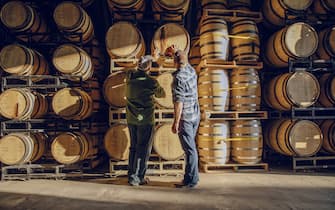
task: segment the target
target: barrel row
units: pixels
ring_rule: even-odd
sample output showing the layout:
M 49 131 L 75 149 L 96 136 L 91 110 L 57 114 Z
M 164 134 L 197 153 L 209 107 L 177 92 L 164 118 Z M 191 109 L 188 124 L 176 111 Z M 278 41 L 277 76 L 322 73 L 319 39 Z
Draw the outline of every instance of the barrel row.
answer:
M 3 136 L 0 140 L 0 162 L 9 165 L 21 164 L 38 161 L 43 156 L 47 157 L 51 155 L 53 159 L 62 164 L 72 164 L 91 157 L 97 155 L 99 142 L 96 136 L 80 132 L 66 132 L 58 134 L 52 139 L 50 144 L 48 140 L 49 137 L 44 133 L 13 133 Z
M 52 64 L 60 74 L 65 75 L 75 76 L 85 81 L 93 77 L 95 70 L 103 68 L 103 64 L 100 58 L 102 56 L 98 46 L 92 46 L 81 48 L 72 44 L 64 44 L 59 46 L 54 50 L 52 58 Z M 44 56 L 37 51 L 20 44 L 10 44 L 1 49 L 0 54 L 0 67 L 6 72 L 13 75 L 20 75 L 24 76 L 33 75 L 48 75 L 50 72 L 50 67 Z
M 1 8 L 0 15 L 0 20 L 7 28 L 13 32 L 25 33 L 32 33 L 32 40 L 38 42 L 53 38 L 49 36 L 50 29 L 47 25 L 45 20 L 41 16 L 36 9 L 20 1 L 10 1 Z M 53 17 L 59 31 L 68 39 L 76 42 L 87 43 L 94 38 L 94 27 L 91 19 L 83 8 L 77 3 L 66 1 L 57 5 L 53 12 Z M 29 41 L 27 34 L 19 35 L 16 37 L 24 41 Z M 86 1 L 86 5 L 91 2 Z M 33 33 L 38 33 L 37 35 Z
M 262 11 L 264 18 L 264 22 L 266 26 L 271 28 L 283 26 L 285 25 L 287 19 L 290 20 L 297 18 L 297 13 L 303 13 L 308 11 L 306 10 L 310 10 L 316 14 L 329 15 L 333 15 L 335 12 L 335 2 L 331 0 L 303 0 L 299 1 L 279 0 L 265 0 L 262 7 Z
M 304 71 L 297 71 L 293 73 L 289 73 L 281 74 L 275 77 L 268 82 L 264 91 L 264 96 L 265 101 L 271 108 L 285 111 L 290 110 L 294 107 L 300 107 L 304 108 L 309 107 L 317 103 L 325 107 L 333 107 L 335 103 L 334 87 L 335 75 L 331 73 L 326 73 L 317 78 L 312 74 L 308 72 Z
M 79 88 L 64 88 L 56 92 L 52 97 L 52 102 L 50 103 L 45 95 L 39 93 L 26 88 L 12 88 L 6 90 L 0 94 L 0 116 L 9 119 L 25 120 L 29 119 L 40 118 L 51 112 L 49 106 L 51 106 L 54 113 L 63 118 L 69 120 L 82 120 L 87 118 L 100 109 L 100 96 L 99 87 L 97 82 L 90 82 L 91 91 L 89 93 Z

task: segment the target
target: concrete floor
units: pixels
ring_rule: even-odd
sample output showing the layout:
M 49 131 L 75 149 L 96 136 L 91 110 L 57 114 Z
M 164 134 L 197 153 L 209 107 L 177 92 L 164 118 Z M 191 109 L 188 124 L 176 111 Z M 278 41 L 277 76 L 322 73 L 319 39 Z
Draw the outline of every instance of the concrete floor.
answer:
M 335 209 L 335 174 L 325 174 L 307 173 L 303 174 L 285 173 L 235 173 L 213 174 L 200 174 L 201 181 L 197 189 L 176 189 L 173 184 L 181 180 L 181 177 L 150 177 L 150 186 L 129 187 L 125 178 L 109 179 L 94 179 L 73 181 L 65 180 L 60 181 L 50 180 L 14 181 L 0 182 L 0 210 L 18 209 L 31 210 L 67 210 L 124 209 L 169 209 L 173 210 L 184 209 L 276 209 Z

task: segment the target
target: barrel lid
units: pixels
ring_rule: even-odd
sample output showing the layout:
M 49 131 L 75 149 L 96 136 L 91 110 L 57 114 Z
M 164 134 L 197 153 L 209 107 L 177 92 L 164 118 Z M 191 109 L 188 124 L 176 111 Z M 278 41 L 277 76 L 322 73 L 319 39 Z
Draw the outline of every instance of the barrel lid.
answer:
M 114 55 L 118 57 L 134 57 L 141 43 L 142 38 L 139 31 L 133 24 L 126 22 L 117 22 L 111 26 L 107 32 L 106 38 L 106 42 L 107 50 Z
M 178 8 L 182 6 L 189 1 L 187 0 L 158 0 L 158 3 L 168 8 Z
M 104 82 L 103 89 L 105 100 L 111 105 L 117 107 L 122 107 L 126 106 L 125 91 L 126 93 L 126 82 L 125 84 L 126 78 L 126 73 L 124 72 L 120 72 L 109 75 L 107 78 Z
M 54 111 L 57 115 L 68 117 L 76 116 L 81 109 L 82 105 L 82 97 L 79 92 L 75 89 L 71 88 L 64 88 L 60 90 L 53 96 L 52 103 L 52 107 Z
M 28 102 L 26 97 L 23 92 L 22 92 L 18 89 L 9 89 L 3 92 L 0 96 L 0 113 L 5 117 L 11 119 L 18 118 L 16 117 L 22 116 L 29 106 L 32 106 Z
M 285 5 L 289 8 L 295 10 L 304 10 L 306 9 L 312 4 L 313 0 L 297 0 L 299 1 L 295 0 L 282 0 L 282 1 L 284 4 Z
M 300 156 L 309 156 L 313 155 L 318 152 L 322 144 L 322 139 L 323 139 L 321 131 L 318 125 L 311 121 L 307 120 L 300 120 L 295 123 L 291 129 L 289 136 L 289 141 L 292 148 L 295 153 L 296 154 Z
M 183 156 L 184 152 L 177 134 L 172 133 L 171 128 L 172 125 L 169 123 L 161 125 L 157 128 L 154 136 L 154 140 L 153 147 L 157 154 L 161 157 L 166 160 L 175 160 L 180 158 Z
M 169 23 L 162 26 L 155 32 L 153 40 L 153 44 L 156 49 L 159 49 L 160 52 L 165 52 L 167 48 L 171 46 L 171 45 L 175 45 L 178 49 L 182 50 L 188 53 L 190 44 L 190 38 L 188 33 L 185 29 L 185 28 L 178 24 L 174 23 Z
M 0 54 L 0 65 L 3 70 L 7 72 L 12 74 L 16 74 L 22 72 L 27 68 L 27 64 L 31 64 L 29 63 L 32 62 L 32 59 L 29 59 L 28 55 L 29 55 L 26 48 L 20 45 L 16 44 L 6 45 L 1 51 Z
M 167 108 L 173 108 L 172 91 L 172 90 L 171 86 L 173 81 L 173 77 L 171 73 L 165 73 L 160 75 L 156 78 L 161 87 L 163 87 L 163 88 L 165 92 L 165 97 L 159 98 L 155 97 L 155 101 L 160 105 Z
M 106 150 L 110 157 L 114 158 L 117 160 L 126 160 L 128 159 L 130 143 L 130 136 L 129 131 L 127 126 L 123 124 L 118 124 L 113 126 L 109 129 L 105 135 L 104 140 L 104 146 Z
M 70 2 L 63 2 L 58 5 L 54 11 L 54 12 L 53 16 L 56 23 L 59 27 L 67 29 L 70 28 L 76 27 L 80 22 L 82 17 L 82 13 L 81 9 L 77 4 Z
M 293 73 L 288 80 L 286 86 L 286 92 L 288 97 L 291 101 L 293 103 L 298 106 L 302 107 L 306 107 L 310 106 L 315 103 L 319 96 L 320 92 L 320 87 L 317 79 L 311 74 L 307 72 L 303 71 L 298 71 L 294 73 Z
M 298 57 L 307 57 L 313 55 L 316 50 L 318 46 L 318 36 L 314 28 L 307 24 L 302 22 L 298 22 L 288 26 L 285 36 L 285 44 L 288 50 L 294 55 Z
M 26 149 L 25 144 L 22 139 L 18 136 L 14 134 L 10 134 L 5 136 L 0 139 L 0 162 L 4 163 L 8 165 L 16 164 L 20 163 L 23 159 L 26 153 Z
M 52 154 L 56 161 L 67 164 L 68 163 L 73 163 L 79 160 L 81 155 L 82 150 L 82 146 L 79 141 L 80 141 L 78 137 L 70 132 L 66 132 L 59 135 L 54 139 L 51 146 L 51 150 Z
M 54 52 L 52 61 L 54 66 L 56 67 L 56 69 L 63 73 L 74 73 L 72 72 L 78 71 L 78 69 L 82 62 L 83 62 L 81 56 L 81 51 L 76 46 L 69 44 L 66 44 L 59 46 Z
M 12 1 L 7 3 L 3 6 L 1 10 L 0 15 L 1 20 L 5 26 L 11 28 L 16 29 L 22 27 L 28 22 L 30 22 L 31 21 L 27 19 L 32 17 L 29 14 L 25 4 L 19 1 Z
M 135 5 L 133 4 L 137 2 L 141 0 L 108 0 L 115 4 L 122 6 L 130 6 Z

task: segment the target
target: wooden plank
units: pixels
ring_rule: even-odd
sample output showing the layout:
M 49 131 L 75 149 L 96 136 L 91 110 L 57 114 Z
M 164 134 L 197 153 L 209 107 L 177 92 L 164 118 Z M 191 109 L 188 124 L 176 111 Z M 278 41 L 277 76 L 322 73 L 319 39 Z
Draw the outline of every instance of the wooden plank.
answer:
M 226 21 L 233 22 L 246 19 L 252 20 L 258 23 L 262 21 L 263 17 L 261 12 L 257 12 L 241 10 L 232 10 L 214 9 L 205 9 L 203 12 L 203 16 L 207 17 L 218 16 L 219 16 L 226 20 Z
M 249 119 L 268 119 L 268 115 L 267 111 L 223 111 L 225 112 L 217 111 L 203 111 L 201 114 L 201 119 L 204 120 L 224 120 Z
M 232 170 L 235 172 L 244 171 L 255 171 L 253 170 L 260 171 L 268 171 L 268 165 L 267 163 L 247 164 L 230 163 L 224 164 L 210 164 L 202 162 L 200 162 L 200 168 L 206 173 L 221 173 L 227 170 L 227 169 Z
M 226 61 L 222 59 L 202 59 L 200 63 L 197 68 L 197 72 L 200 72 L 202 68 L 207 68 L 226 69 L 247 68 L 252 68 L 257 69 L 259 70 L 263 68 L 263 64 L 262 62 L 252 61 Z

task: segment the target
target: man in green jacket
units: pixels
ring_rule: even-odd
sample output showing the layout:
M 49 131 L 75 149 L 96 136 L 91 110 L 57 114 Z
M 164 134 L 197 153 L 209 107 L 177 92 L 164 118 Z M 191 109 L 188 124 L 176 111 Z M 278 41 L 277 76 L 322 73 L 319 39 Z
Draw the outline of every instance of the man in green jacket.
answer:
M 154 129 L 154 100 L 153 96 L 158 97 L 165 97 L 164 89 L 159 85 L 158 81 L 148 75 L 147 73 L 150 69 L 152 65 L 152 57 L 147 55 L 140 58 L 137 70 L 131 70 L 127 72 L 126 87 L 126 99 L 127 97 L 126 113 L 127 121 L 130 134 L 131 142 L 129 157 L 128 182 L 131 186 L 136 186 L 148 183 L 144 178 L 147 167 L 147 163 L 151 151 L 153 140 L 152 138 Z

